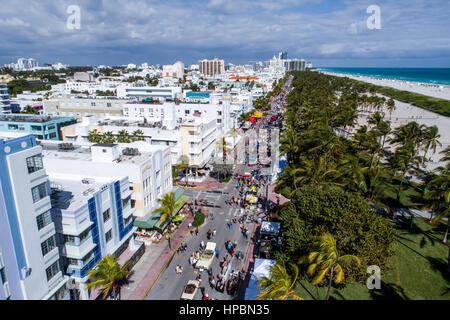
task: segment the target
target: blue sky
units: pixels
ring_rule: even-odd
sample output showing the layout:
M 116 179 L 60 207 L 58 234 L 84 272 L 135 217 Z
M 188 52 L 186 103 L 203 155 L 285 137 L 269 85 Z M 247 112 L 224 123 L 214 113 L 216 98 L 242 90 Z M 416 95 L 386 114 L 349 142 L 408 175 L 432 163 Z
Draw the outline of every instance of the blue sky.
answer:
M 218 57 L 232 63 L 245 63 L 251 61 L 265 61 L 281 50 L 288 51 L 289 57 L 305 59 L 320 67 L 450 67 L 450 0 L 392 0 L 388 1 L 312 0 L 110 0 L 1 0 L 2 13 L 0 17 L 0 65 L 15 61 L 20 57 L 34 57 L 42 64 L 60 61 L 71 65 L 118 65 L 132 63 L 168 64 L 180 59 L 187 65 L 195 63 L 200 59 Z M 66 11 L 69 5 L 78 5 L 81 10 L 81 29 L 71 31 L 65 26 L 69 15 Z M 381 30 L 368 30 L 366 23 L 370 15 L 365 10 L 371 5 L 379 5 L 381 13 Z

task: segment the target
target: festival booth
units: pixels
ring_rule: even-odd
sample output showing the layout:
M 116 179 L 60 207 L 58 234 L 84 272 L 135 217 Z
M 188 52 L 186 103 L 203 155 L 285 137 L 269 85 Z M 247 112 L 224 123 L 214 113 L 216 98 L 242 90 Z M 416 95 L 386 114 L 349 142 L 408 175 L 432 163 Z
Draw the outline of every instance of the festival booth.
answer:
M 258 253 L 260 258 L 270 258 L 273 245 L 281 244 L 280 231 L 280 222 L 274 222 L 264 221 L 261 225 L 260 230 L 260 234 L 259 251 Z
M 259 279 L 263 277 L 270 277 L 270 267 L 275 265 L 276 261 L 269 259 L 264 259 L 256 258 L 254 264 L 253 272 L 250 278 L 249 284 L 245 292 L 245 300 L 253 300 L 260 294 L 260 290 L 258 286 Z

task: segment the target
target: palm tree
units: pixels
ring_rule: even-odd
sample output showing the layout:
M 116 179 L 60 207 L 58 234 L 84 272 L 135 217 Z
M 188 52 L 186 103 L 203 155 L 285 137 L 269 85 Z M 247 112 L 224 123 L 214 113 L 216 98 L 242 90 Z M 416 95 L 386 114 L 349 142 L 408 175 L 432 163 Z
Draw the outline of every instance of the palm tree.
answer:
M 330 233 L 326 233 L 319 238 L 318 240 L 314 242 L 313 246 L 317 251 L 312 252 L 305 256 L 301 257 L 298 261 L 299 264 L 308 264 L 307 274 L 314 277 L 311 284 L 317 285 L 322 281 L 327 274 L 329 274 L 329 283 L 326 298 L 328 301 L 330 295 L 333 277 L 335 276 L 335 283 L 338 284 L 344 280 L 344 272 L 341 264 L 345 264 L 355 262 L 359 267 L 360 263 L 359 258 L 351 254 L 340 256 L 336 246 L 336 242 L 334 238 Z
M 390 115 L 390 121 L 392 118 L 392 113 L 396 108 L 395 102 L 391 97 L 387 102 L 387 110 L 389 111 Z
M 142 136 L 144 136 L 144 132 L 142 130 L 138 129 L 139 130 L 135 130 L 132 134 L 133 138 L 133 141 L 143 141 L 146 139 Z
M 229 144 L 226 140 L 226 139 L 227 138 L 223 137 L 217 142 L 216 143 L 216 148 L 220 150 L 221 149 L 222 149 L 223 157 L 223 164 L 227 163 L 226 162 L 226 157 L 227 147 Z
M 343 185 L 337 182 L 335 183 L 337 170 L 333 169 L 327 169 L 324 165 L 324 157 L 320 157 L 317 161 L 313 160 L 308 160 L 306 159 L 301 162 L 300 167 L 296 168 L 292 173 L 293 175 L 298 177 L 294 178 L 294 182 L 295 186 L 300 185 L 300 186 L 307 185 L 311 187 L 319 186 L 323 188 L 327 186 L 334 185 L 342 187 Z
M 441 137 L 439 133 L 438 127 L 435 125 L 427 127 L 424 131 L 423 146 L 424 151 L 423 160 L 424 162 L 426 157 L 427 152 L 431 149 L 435 154 L 437 145 L 442 146 L 441 142 L 438 139 Z
M 176 197 L 175 192 L 170 192 L 166 194 L 165 194 L 163 198 L 162 199 L 158 199 L 158 201 L 161 205 L 161 207 L 154 210 L 153 212 L 156 213 L 161 213 L 160 221 L 167 221 L 171 222 L 175 216 L 177 212 L 175 212 L 175 209 L 183 204 L 182 199 L 177 200 Z
M 87 288 L 90 289 L 102 287 L 103 289 L 103 298 L 105 299 L 112 291 L 114 287 L 118 282 L 126 277 L 129 273 L 128 268 L 130 261 L 122 266 L 118 263 L 118 258 L 114 255 L 106 255 L 97 263 L 95 267 L 87 272 L 89 278 L 92 282 L 87 283 Z
M 131 141 L 131 137 L 127 130 L 120 130 L 118 133 L 117 138 L 117 142 L 122 143 L 130 143 Z
M 110 131 L 108 131 L 104 133 L 101 139 L 101 143 L 110 144 L 112 144 L 116 142 L 116 138 L 112 132 Z
M 234 152 L 234 163 L 235 163 L 237 156 L 237 148 L 236 144 L 237 130 L 235 128 L 231 128 L 229 132 L 228 136 L 233 138 Z
M 187 185 L 188 183 L 188 179 L 189 161 L 189 157 L 186 155 L 181 155 L 178 160 L 178 164 L 177 165 L 180 171 L 184 171 L 185 173 L 185 179 Z
M 259 286 L 261 293 L 254 300 L 265 300 L 269 299 L 274 300 L 287 300 L 290 298 L 293 300 L 304 300 L 304 299 L 294 294 L 294 287 L 297 281 L 299 272 L 298 267 L 294 264 L 290 263 L 294 273 L 293 277 L 289 275 L 285 267 L 277 263 L 270 268 L 270 277 L 262 277 L 259 281 Z
M 88 132 L 88 141 L 92 143 L 99 143 L 102 139 L 102 134 L 97 131 L 97 129 L 93 129 Z

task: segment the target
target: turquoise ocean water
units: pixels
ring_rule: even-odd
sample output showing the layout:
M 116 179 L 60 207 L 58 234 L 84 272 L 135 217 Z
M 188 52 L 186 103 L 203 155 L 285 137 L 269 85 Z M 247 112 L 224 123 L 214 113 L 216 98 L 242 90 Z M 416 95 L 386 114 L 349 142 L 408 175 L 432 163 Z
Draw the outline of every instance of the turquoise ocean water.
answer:
M 450 68 L 317 68 L 317 70 L 339 73 L 374 77 L 378 78 L 391 79 L 419 82 L 434 84 L 450 85 Z

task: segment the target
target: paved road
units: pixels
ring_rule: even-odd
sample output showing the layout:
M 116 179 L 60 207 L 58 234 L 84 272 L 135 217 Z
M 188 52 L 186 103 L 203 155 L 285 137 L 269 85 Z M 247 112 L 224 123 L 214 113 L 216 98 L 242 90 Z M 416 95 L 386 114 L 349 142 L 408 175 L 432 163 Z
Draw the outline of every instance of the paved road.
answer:
M 239 223 L 233 225 L 230 231 L 226 224 L 231 221 L 234 215 L 240 217 L 240 208 L 224 204 L 227 198 L 238 195 L 235 185 L 237 181 L 231 180 L 222 190 L 185 190 L 185 195 L 192 199 L 194 196 L 198 199 L 206 200 L 211 205 L 207 207 L 215 218 L 207 218 L 200 228 L 198 237 L 188 234 L 183 242 L 187 244 L 187 250 L 180 254 L 175 253 L 173 259 L 161 273 L 159 277 L 145 298 L 147 300 L 179 300 L 187 281 L 196 279 L 199 271 L 189 265 L 189 255 L 199 249 L 201 240 L 207 241 L 206 233 L 209 229 L 216 230 L 216 237 L 209 241 L 214 241 L 220 250 L 219 259 L 214 258 L 212 265 L 213 274 L 216 278 L 221 269 L 219 265 L 226 253 L 225 242 L 229 240 L 238 242 L 236 252 L 241 251 L 245 256 L 240 262 L 236 258 L 232 259 L 232 270 L 238 271 L 243 267 L 250 241 L 241 233 Z M 240 132 L 241 135 L 249 137 L 249 154 L 256 153 L 258 141 L 259 145 L 260 162 L 264 163 L 269 160 L 267 156 L 268 136 L 269 132 L 262 126 L 259 130 L 251 129 L 246 132 Z M 219 300 L 231 300 L 232 296 L 217 291 L 209 286 L 207 271 L 202 271 L 203 280 L 201 285 L 205 287 L 205 291 L 211 298 Z M 237 147 L 237 168 L 241 173 L 250 172 L 253 168 L 245 165 L 245 139 L 241 139 Z M 274 142 L 278 140 L 278 129 L 271 129 L 272 154 L 271 158 L 272 168 L 262 169 L 262 173 L 266 174 L 271 173 L 274 163 L 277 162 Z M 271 102 L 272 110 L 276 113 L 277 105 L 283 104 L 283 99 L 275 99 Z M 183 267 L 183 275 L 177 276 L 175 269 L 178 264 Z M 254 226 L 254 222 L 246 222 L 245 226 L 252 232 Z M 200 300 L 202 296 L 199 289 L 193 300 Z M 258 192 L 263 194 L 265 190 L 263 186 Z M 288 83 L 292 82 L 291 78 Z

